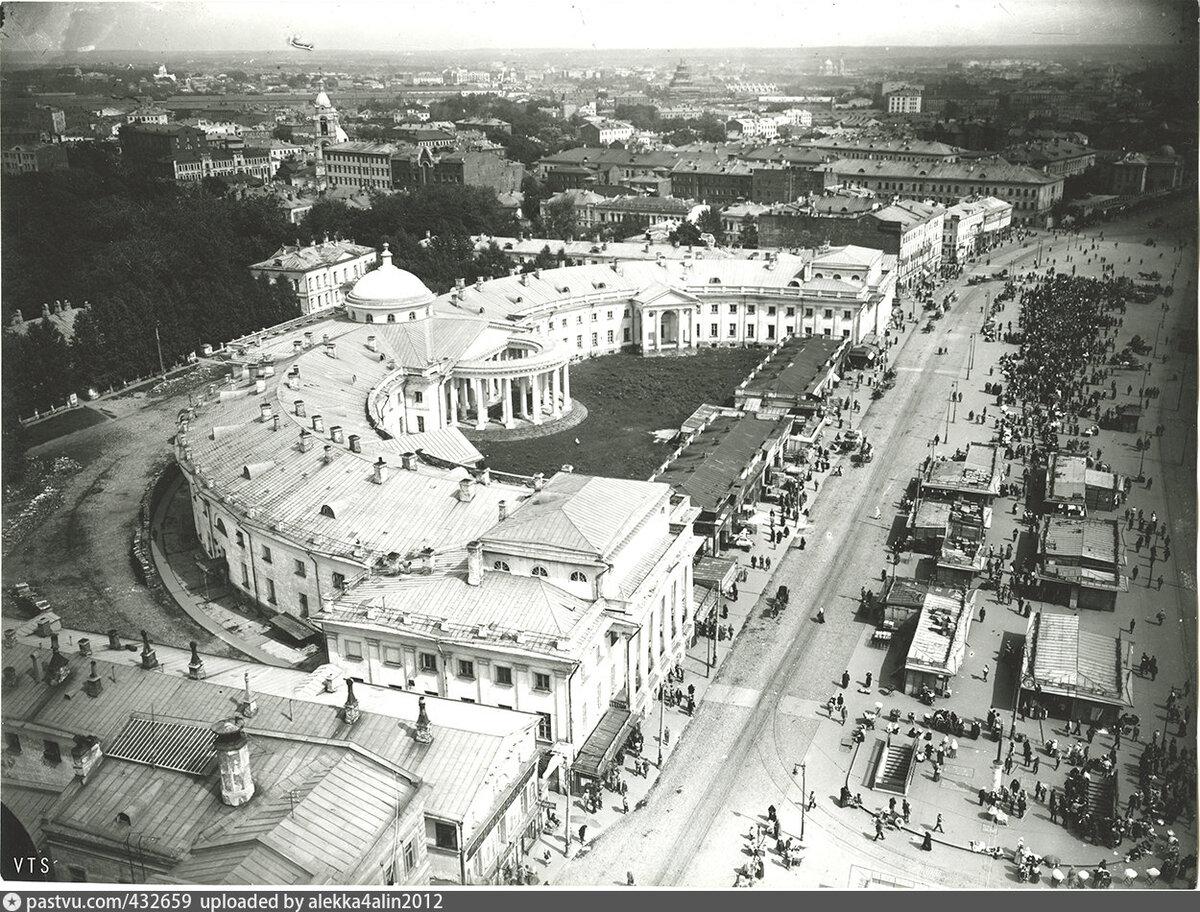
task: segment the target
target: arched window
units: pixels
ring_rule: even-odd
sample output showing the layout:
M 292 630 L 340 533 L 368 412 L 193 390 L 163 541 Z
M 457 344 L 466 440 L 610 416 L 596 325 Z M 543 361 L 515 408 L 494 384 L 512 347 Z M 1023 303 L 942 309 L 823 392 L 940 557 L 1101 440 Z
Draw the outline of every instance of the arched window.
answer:
M 320 515 L 331 519 L 336 518 L 334 510 L 332 506 L 328 504 L 324 504 L 320 509 Z
M 852 274 L 852 276 L 851 277 L 853 281 L 860 281 L 861 279 L 859 274 Z
M 415 311 L 410 311 L 408 315 L 408 319 L 411 320 L 416 320 L 417 316 Z
M 823 273 L 814 273 L 814 278 L 817 279 L 823 279 L 824 277 Z
M 579 571 L 575 571 L 570 574 L 570 581 L 586 583 L 588 580 L 587 576 L 583 573 Z
M 709 284 L 720 284 L 721 282 L 719 277 L 714 276 L 709 279 Z
M 509 571 L 510 567 L 508 563 L 502 560 L 498 560 L 494 562 L 493 569 L 499 571 Z
M 388 314 L 387 317 L 387 321 L 388 323 L 392 323 L 396 322 L 395 315 L 396 314 Z
M 788 284 L 789 287 L 800 287 L 801 283 L 797 280 L 791 280 Z
M 833 278 L 834 280 L 838 280 L 840 281 L 842 277 L 840 274 L 835 273 L 834 275 L 833 273 Z
M 536 564 L 531 570 L 531 575 L 538 577 L 548 577 L 548 573 L 545 567 Z
M 374 315 L 370 313 L 366 314 L 366 322 L 369 323 L 373 323 L 374 321 Z
M 227 530 L 221 518 L 218 518 L 215 525 L 216 531 L 223 535 L 228 536 Z

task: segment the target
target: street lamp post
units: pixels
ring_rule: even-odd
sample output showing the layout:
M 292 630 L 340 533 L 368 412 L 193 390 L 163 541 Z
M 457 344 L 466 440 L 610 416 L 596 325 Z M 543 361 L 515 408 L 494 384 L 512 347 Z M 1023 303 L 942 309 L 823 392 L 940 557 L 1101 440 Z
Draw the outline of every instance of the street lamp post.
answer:
M 661 772 L 663 762 L 663 739 L 664 727 L 665 705 L 665 683 L 661 683 L 659 689 L 660 715 L 660 719 L 658 743 L 658 759 L 657 764 Z
M 806 811 L 808 800 L 807 796 L 808 794 L 806 786 L 806 764 L 802 762 L 800 765 L 802 781 L 801 810 L 801 822 L 800 839 L 803 844 L 805 836 L 805 829 Z

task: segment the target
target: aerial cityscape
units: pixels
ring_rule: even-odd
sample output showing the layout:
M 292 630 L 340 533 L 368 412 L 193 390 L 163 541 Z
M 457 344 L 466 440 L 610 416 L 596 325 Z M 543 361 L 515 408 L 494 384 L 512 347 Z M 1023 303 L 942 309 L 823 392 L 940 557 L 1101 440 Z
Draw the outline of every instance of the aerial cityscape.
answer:
M 3 503 L 0 876 L 13 883 L 408 888 L 511 887 L 732 890 L 1194 890 L 1197 885 L 1197 25 L 1194 5 L 1150 0 L 745 3 L 437 3 L 9 3 L 0 22 L 0 297 Z

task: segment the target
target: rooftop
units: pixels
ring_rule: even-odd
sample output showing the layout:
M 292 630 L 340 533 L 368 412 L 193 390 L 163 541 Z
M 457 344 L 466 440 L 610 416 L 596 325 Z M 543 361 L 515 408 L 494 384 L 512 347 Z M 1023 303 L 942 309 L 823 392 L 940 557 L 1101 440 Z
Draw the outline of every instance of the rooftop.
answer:
M 266 260 L 251 265 L 250 269 L 275 270 L 289 272 L 304 272 L 328 267 L 377 252 L 374 248 L 345 240 L 326 240 L 321 243 L 315 242 L 309 246 L 293 245 L 285 245 L 280 248 Z M 313 201 L 309 200 L 305 203 L 311 206 Z
M 1077 615 L 1053 614 L 1043 611 L 1033 615 L 1029 622 L 1023 666 L 1022 686 L 1031 688 L 1037 686 L 1046 692 L 1120 706 L 1132 706 L 1132 671 L 1129 666 L 1127 650 L 1120 637 L 1112 637 L 1081 629 L 1081 617 Z
M 998 159 L 963 162 L 908 162 L 895 160 L 842 158 L 830 164 L 829 169 L 845 180 L 861 176 L 899 180 L 927 179 L 972 182 L 984 182 L 1046 185 L 1061 182 L 1062 176 L 1049 175 L 1028 167 L 1009 163 Z
M 838 357 L 846 345 L 846 340 L 820 336 L 806 337 L 791 337 L 761 366 L 739 391 L 739 395 L 762 398 L 773 397 L 799 399 L 814 395 L 817 388 L 833 370 Z

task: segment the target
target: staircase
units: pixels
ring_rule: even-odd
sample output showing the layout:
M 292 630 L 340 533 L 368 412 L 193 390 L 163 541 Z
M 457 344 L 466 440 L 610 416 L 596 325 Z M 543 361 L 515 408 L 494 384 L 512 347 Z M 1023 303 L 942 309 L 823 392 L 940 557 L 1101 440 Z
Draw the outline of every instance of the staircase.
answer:
M 874 790 L 900 795 L 906 795 L 914 768 L 914 748 L 911 743 L 895 742 L 889 745 L 879 740 L 869 787 Z
M 1118 799 L 1116 777 L 1097 777 L 1088 781 L 1087 803 L 1089 811 L 1096 817 L 1112 817 L 1117 816 Z

